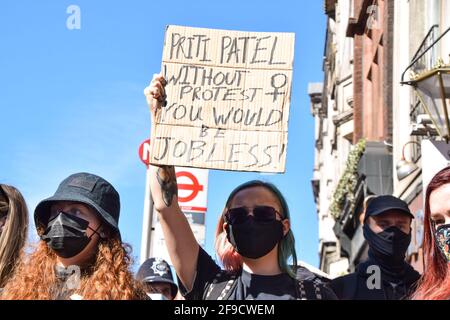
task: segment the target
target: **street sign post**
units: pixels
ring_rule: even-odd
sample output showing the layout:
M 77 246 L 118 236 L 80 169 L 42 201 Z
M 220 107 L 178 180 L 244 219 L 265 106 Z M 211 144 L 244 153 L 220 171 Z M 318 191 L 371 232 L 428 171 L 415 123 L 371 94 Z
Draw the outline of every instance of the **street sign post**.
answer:
M 207 200 L 208 170 L 203 169 L 183 168 L 175 168 L 178 187 L 178 197 L 179 205 L 188 220 L 197 242 L 203 247 L 205 243 L 205 215 L 207 211 Z M 149 161 L 150 157 L 150 140 L 145 140 L 140 146 L 138 151 L 140 159 L 145 165 L 147 170 L 142 231 L 140 263 L 151 257 L 159 257 L 171 263 L 166 247 L 164 236 L 157 215 L 153 209 L 153 201 L 151 197 Z

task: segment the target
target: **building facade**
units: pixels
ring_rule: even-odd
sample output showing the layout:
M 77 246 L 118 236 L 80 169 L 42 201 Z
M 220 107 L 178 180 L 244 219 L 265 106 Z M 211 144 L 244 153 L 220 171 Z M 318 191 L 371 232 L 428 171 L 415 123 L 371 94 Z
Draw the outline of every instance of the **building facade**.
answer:
M 412 73 L 419 73 L 428 71 L 435 67 L 440 58 L 445 59 L 444 63 L 450 64 L 450 36 L 448 32 L 438 43 L 432 44 L 450 28 L 450 0 L 396 0 L 394 10 L 395 39 L 393 64 L 392 65 L 394 83 L 393 92 L 393 121 L 394 125 L 393 136 L 393 157 L 396 164 L 404 158 L 416 164 L 418 169 L 407 177 L 399 179 L 398 167 L 394 168 L 393 182 L 394 186 L 393 194 L 407 202 L 415 217 L 412 227 L 412 242 L 408 252 L 408 260 L 418 271 L 423 272 L 422 257 L 422 250 L 424 203 L 424 178 L 422 169 L 427 170 L 434 164 L 429 161 L 422 162 L 422 144 L 426 141 L 436 141 L 440 139 L 427 114 L 412 87 L 400 83 L 409 79 Z M 430 169 L 434 172 L 445 166 L 444 162 Z M 425 51 L 424 55 L 408 69 L 411 63 Z
M 440 140 L 413 87 L 401 82 L 409 79 L 410 75 L 429 70 L 442 58 L 449 64 L 450 42 L 450 33 L 437 44 L 433 44 L 449 28 L 450 12 L 450 0 L 324 0 L 327 23 L 323 68 L 324 76 L 323 83 L 310 83 L 311 111 L 316 123 L 315 163 L 312 184 L 319 222 L 319 246 L 320 268 L 332 277 L 354 271 L 359 262 L 367 258 L 367 245 L 363 237 L 362 226 L 365 203 L 373 196 L 384 194 L 392 194 L 405 200 L 416 217 L 413 223 L 413 239 L 408 254 L 408 260 L 421 272 L 421 238 L 423 234 L 423 184 L 422 169 L 428 165 L 422 163 L 421 148 L 422 140 Z M 404 176 L 405 161 L 418 169 Z M 431 44 L 433 48 L 424 53 Z

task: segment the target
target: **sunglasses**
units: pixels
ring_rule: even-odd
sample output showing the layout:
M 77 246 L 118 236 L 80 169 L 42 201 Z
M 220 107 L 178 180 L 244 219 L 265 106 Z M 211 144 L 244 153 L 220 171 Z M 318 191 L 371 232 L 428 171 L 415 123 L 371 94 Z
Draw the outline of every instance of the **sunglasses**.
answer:
M 282 215 L 274 208 L 270 206 L 263 206 L 247 207 L 241 206 L 243 207 L 239 207 L 228 209 L 226 213 L 224 214 L 225 222 L 232 224 L 237 224 L 245 222 L 249 217 L 251 211 L 253 214 L 254 220 L 260 222 L 271 222 L 277 219 L 276 218 L 277 214 L 283 219 Z

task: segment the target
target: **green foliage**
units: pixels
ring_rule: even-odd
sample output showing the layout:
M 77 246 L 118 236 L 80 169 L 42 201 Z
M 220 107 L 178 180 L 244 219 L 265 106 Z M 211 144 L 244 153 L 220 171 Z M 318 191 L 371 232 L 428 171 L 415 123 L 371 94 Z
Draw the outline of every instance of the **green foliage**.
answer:
M 356 186 L 358 180 L 358 176 L 357 169 L 359 161 L 365 150 L 366 143 L 365 139 L 361 139 L 354 147 L 350 153 L 347 159 L 346 167 L 340 179 L 337 187 L 333 195 L 332 202 L 330 206 L 330 213 L 335 219 L 339 218 L 344 206 L 346 200 L 350 201 L 351 207 L 350 209 L 353 210 L 355 204 L 354 193 L 353 193 Z

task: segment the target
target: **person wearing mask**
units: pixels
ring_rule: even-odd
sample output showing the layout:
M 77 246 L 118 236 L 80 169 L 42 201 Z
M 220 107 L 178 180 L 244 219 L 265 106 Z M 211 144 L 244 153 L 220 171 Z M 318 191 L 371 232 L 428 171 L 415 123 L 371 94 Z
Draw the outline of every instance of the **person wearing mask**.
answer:
M 424 273 L 419 281 L 417 291 L 413 294 L 412 299 L 419 300 L 449 300 L 450 298 L 450 208 L 450 167 L 446 167 L 435 175 L 426 188 L 425 202 L 423 251 L 424 257 Z
M 136 276 L 137 280 L 143 283 L 147 295 L 153 300 L 172 300 L 177 296 L 178 288 L 173 279 L 172 272 L 169 265 L 165 260 L 158 258 L 149 258 L 140 267 Z
M 119 195 L 112 185 L 101 177 L 87 173 L 77 173 L 70 176 L 62 181 L 54 195 L 40 202 L 34 212 L 35 223 L 40 240 L 36 250 L 19 264 L 16 274 L 5 286 L 1 299 L 13 299 L 76 300 L 81 299 L 94 300 L 145 299 L 146 295 L 139 283 L 135 281 L 130 271 L 131 263 L 130 253 L 131 249 L 127 244 L 122 243 L 118 225 L 120 210 L 120 200 Z
M 395 300 L 406 299 L 411 295 L 420 276 L 404 259 L 411 240 L 411 222 L 414 217 L 405 202 L 393 196 L 383 195 L 372 199 L 367 206 L 364 219 L 363 233 L 369 247 L 368 260 L 359 264 L 355 273 L 350 274 L 333 280 L 330 286 L 336 294 L 339 299 L 352 300 Z
M 26 242 L 28 226 L 28 211 L 26 203 L 21 193 L 16 188 L 4 184 L 0 184 L 0 292 L 14 273 L 17 265 L 20 260 Z
M 170 166 L 150 166 L 151 174 L 151 188 L 154 207 L 158 214 L 171 260 L 178 277 L 179 290 L 186 299 L 205 300 L 240 300 L 253 299 L 257 300 L 320 299 L 335 298 L 334 294 L 319 282 L 296 279 L 296 267 L 297 263 L 294 238 L 290 225 L 290 214 L 286 201 L 280 191 L 272 184 L 260 181 L 250 181 L 239 186 L 231 192 L 219 217 L 216 230 L 215 245 L 216 253 L 224 269 L 219 266 L 198 244 L 186 218 L 178 206 L 177 184 L 174 168 Z M 155 75 L 150 86 L 143 90 L 150 108 L 152 122 L 165 101 L 165 79 L 160 75 Z M 292 266 L 288 263 L 292 258 Z

